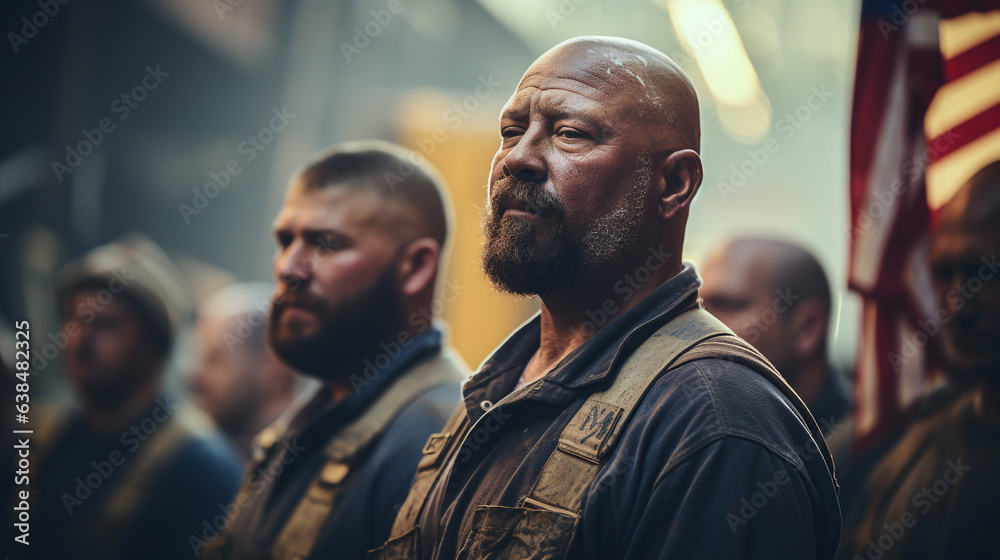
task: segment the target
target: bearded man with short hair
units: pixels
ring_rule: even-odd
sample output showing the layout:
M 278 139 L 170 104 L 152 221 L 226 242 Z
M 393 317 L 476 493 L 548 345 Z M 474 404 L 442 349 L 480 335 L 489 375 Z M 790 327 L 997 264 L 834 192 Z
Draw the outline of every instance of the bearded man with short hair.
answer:
M 309 163 L 293 180 L 273 227 L 277 246 L 273 269 L 278 287 L 269 318 L 268 341 L 278 357 L 299 371 L 322 382 L 317 394 L 299 410 L 289 412 L 258 437 L 261 450 L 230 510 L 228 529 L 202 554 L 204 559 L 277 559 L 364 558 L 366 550 L 383 542 L 408 488 L 428 434 L 440 429 L 459 397 L 459 383 L 469 371 L 459 356 L 444 345 L 441 331 L 427 319 L 432 309 L 448 231 L 448 211 L 443 182 L 416 154 L 383 142 L 344 143 Z

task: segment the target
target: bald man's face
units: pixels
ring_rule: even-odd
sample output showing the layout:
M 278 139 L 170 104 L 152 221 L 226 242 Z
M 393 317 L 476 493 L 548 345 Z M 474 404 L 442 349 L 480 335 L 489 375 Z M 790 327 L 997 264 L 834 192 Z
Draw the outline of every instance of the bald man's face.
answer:
M 196 340 L 198 360 L 190 382 L 197 403 L 228 433 L 234 433 L 251 424 L 264 397 L 261 379 L 264 369 L 270 366 L 271 355 L 260 349 L 248 349 L 241 338 L 238 343 L 232 342 L 233 333 L 237 332 L 238 324 L 235 318 L 207 316 L 200 319 L 196 328 Z
M 555 293 L 577 278 L 581 268 L 606 269 L 620 262 L 641 244 L 654 208 L 650 147 L 636 99 L 647 95 L 632 68 L 642 63 L 636 58 L 620 65 L 606 64 L 604 59 L 577 48 L 548 54 L 529 68 L 500 116 L 501 146 L 493 160 L 484 225 L 484 268 L 499 287 L 518 294 Z
M 767 261 L 751 251 L 736 251 L 724 249 L 711 257 L 701 269 L 703 285 L 699 292 L 704 301 L 705 308 L 742 338 L 749 342 L 770 360 L 789 381 L 794 383 L 796 370 L 791 341 L 793 336 L 789 314 L 772 286 Z
M 1000 381 L 1000 279 L 1000 274 L 997 270 L 997 259 L 1000 255 L 1000 226 L 995 222 L 984 224 L 970 218 L 961 206 L 969 201 L 957 200 L 951 208 L 946 208 L 938 228 L 932 237 L 931 256 L 934 281 L 940 307 L 946 314 L 941 322 L 942 338 L 950 373 L 961 379 L 989 377 Z

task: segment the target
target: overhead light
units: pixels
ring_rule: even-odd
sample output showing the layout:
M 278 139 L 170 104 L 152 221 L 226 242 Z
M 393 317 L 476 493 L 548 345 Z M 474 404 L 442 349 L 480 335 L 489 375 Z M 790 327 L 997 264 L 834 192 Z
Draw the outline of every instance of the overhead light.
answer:
M 771 106 L 730 14 L 720 0 L 657 0 L 661 6 L 665 3 L 673 26 L 684 47 L 696 62 L 715 101 L 720 122 L 730 136 L 742 142 L 757 142 L 770 130 L 771 118 Z

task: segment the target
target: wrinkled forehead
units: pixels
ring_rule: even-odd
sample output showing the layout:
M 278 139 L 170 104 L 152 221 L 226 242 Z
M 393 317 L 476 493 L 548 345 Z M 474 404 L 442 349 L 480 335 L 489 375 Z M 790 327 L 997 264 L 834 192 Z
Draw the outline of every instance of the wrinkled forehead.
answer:
M 530 88 L 549 89 L 569 89 L 599 100 L 607 100 L 623 95 L 636 95 L 646 88 L 648 60 L 640 55 L 627 53 L 617 48 L 599 45 L 572 45 L 552 50 L 544 54 L 530 66 L 518 84 L 517 93 Z

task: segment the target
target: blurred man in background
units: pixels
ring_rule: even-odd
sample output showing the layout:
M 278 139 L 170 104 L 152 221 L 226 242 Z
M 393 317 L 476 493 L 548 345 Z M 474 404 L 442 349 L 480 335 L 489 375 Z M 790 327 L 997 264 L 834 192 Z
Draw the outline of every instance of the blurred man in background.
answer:
M 1000 510 L 996 506 L 1000 490 L 1000 368 L 1000 162 L 994 162 L 977 173 L 943 209 L 931 242 L 931 261 L 939 307 L 927 330 L 941 337 L 946 371 L 952 383 L 961 390 L 958 397 L 914 424 L 874 469 L 855 510 L 848 513 L 838 557 L 846 559 L 965 559 L 1000 558 L 1000 539 L 995 532 L 1000 525 Z
M 215 293 L 200 308 L 194 343 L 198 346 L 199 360 L 189 382 L 197 402 L 214 420 L 236 449 L 244 463 L 250 460 L 253 437 L 279 418 L 295 399 L 299 385 L 293 370 L 275 357 L 266 340 L 267 320 L 272 294 L 272 286 L 264 283 L 247 283 L 229 286 Z
M 783 241 L 753 238 L 732 240 L 715 252 L 701 270 L 704 284 L 700 292 L 706 309 L 761 352 L 788 381 L 804 401 L 827 436 L 850 415 L 850 399 L 847 384 L 831 366 L 828 357 L 828 334 L 831 311 L 831 293 L 827 278 L 818 260 L 804 248 Z
M 169 357 L 178 320 L 175 304 L 184 297 L 166 256 L 151 242 L 135 235 L 94 250 L 66 267 L 59 277 L 59 298 L 64 326 L 55 338 L 65 343 L 64 364 L 77 406 L 72 412 L 37 411 L 35 427 L 37 476 L 32 477 L 34 504 L 30 552 L 34 558 L 115 559 L 175 559 L 191 556 L 188 538 L 205 520 L 217 514 L 217 505 L 230 500 L 237 486 L 240 468 L 228 445 L 199 410 L 183 407 L 164 391 L 164 365 Z
M 442 305 L 436 294 L 449 227 L 444 187 L 436 172 L 407 150 L 382 142 L 345 144 L 311 162 L 294 177 L 273 227 L 278 247 L 273 268 L 278 287 L 269 319 L 269 342 L 278 356 L 298 370 L 323 382 L 313 399 L 292 418 L 286 431 L 270 443 L 237 495 L 228 529 L 203 554 L 208 559 L 363 559 L 367 550 L 383 542 L 410 485 L 427 437 L 442 426 L 459 399 L 459 384 L 469 370 L 442 341 L 442 334 L 431 321 Z

